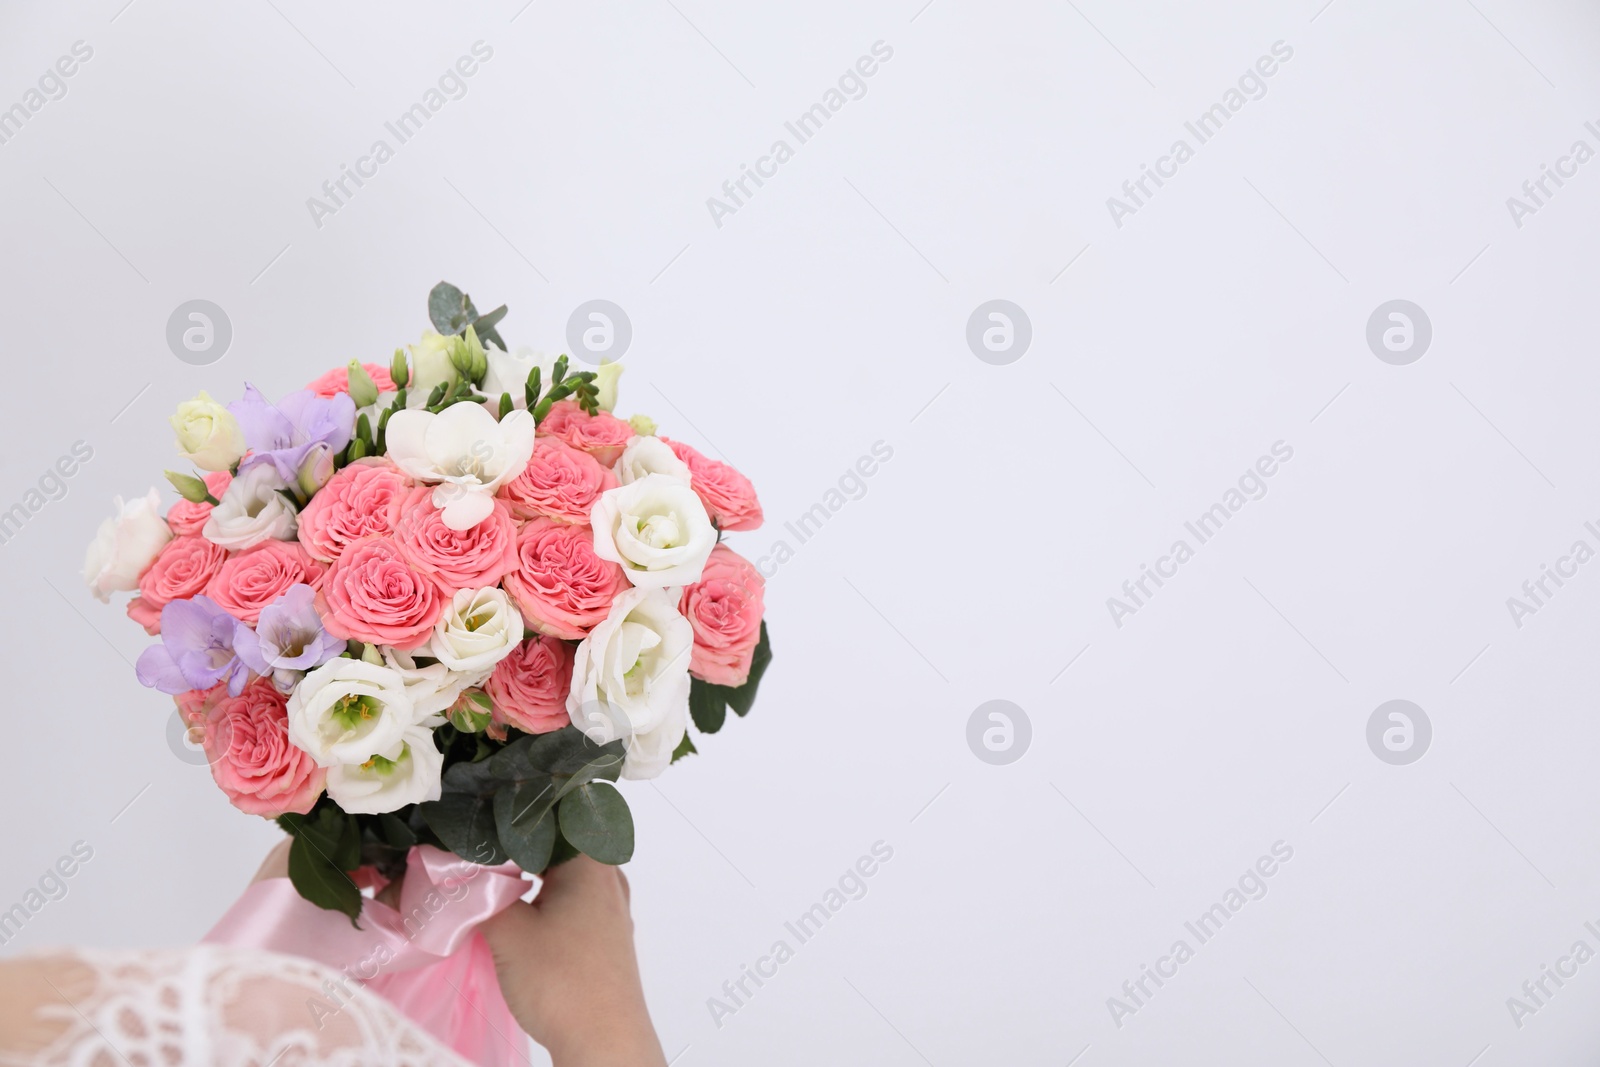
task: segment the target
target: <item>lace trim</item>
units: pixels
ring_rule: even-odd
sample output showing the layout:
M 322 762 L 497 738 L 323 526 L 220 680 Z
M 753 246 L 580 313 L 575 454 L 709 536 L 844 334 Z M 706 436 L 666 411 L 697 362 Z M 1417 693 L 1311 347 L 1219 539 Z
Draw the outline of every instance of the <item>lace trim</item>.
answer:
M 461 1066 L 465 1062 L 407 1020 L 388 1002 L 351 984 L 333 986 L 343 976 L 311 961 L 259 951 L 219 946 L 199 946 L 184 950 L 83 951 L 23 956 L 6 965 L 40 981 L 24 984 L 23 998 L 32 1004 L 31 1018 L 23 1005 L 9 1005 L 18 1018 L 33 1024 L 33 1035 L 0 1033 L 0 1063 L 48 1067 L 352 1067 L 370 1064 Z

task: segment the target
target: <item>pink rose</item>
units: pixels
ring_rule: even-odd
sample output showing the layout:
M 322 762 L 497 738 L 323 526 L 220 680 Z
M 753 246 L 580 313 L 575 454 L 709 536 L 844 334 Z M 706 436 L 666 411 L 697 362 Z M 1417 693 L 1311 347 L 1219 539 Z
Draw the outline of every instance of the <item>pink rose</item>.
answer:
M 521 531 L 517 539 L 518 567 L 503 579 L 504 588 L 517 604 L 527 624 L 535 630 L 569 640 L 580 640 L 609 614 L 613 599 L 630 585 L 620 565 L 599 558 L 594 551 L 592 529 L 586 525 L 565 524 L 542 518 L 531 520 Z
M 208 690 L 191 690 L 175 695 L 174 700 L 180 714 L 184 721 L 194 727 L 202 727 L 208 714 L 216 704 L 227 695 L 227 684 L 224 680 Z
M 268 540 L 234 555 L 224 563 L 206 588 L 206 594 L 233 617 L 254 627 L 262 611 L 296 583 L 319 587 L 327 569 L 326 565 L 313 559 L 302 545 L 294 542 Z
M 441 510 L 433 504 L 434 487 L 420 486 L 393 501 L 390 523 L 397 543 L 414 569 L 432 578 L 447 599 L 460 589 L 492 586 L 517 565 L 516 526 L 505 503 L 495 499 L 490 515 L 465 531 L 454 530 L 445 524 Z
M 747 681 L 764 611 L 764 579 L 752 564 L 722 544 L 714 548 L 704 568 L 701 581 L 684 589 L 678 609 L 690 622 L 695 635 L 690 664 L 691 675 L 718 686 L 739 687 Z
M 526 520 L 542 516 L 570 523 L 588 523 L 591 507 L 605 491 L 617 487 L 618 480 L 615 474 L 594 457 L 568 444 L 559 437 L 537 437 L 533 454 L 523 472 L 502 487 L 497 495 L 509 505 L 512 513 L 517 519 Z
M 754 530 L 762 524 L 764 516 L 754 486 L 749 479 L 728 464 L 708 458 L 687 444 L 662 438 L 679 458 L 689 467 L 692 478 L 691 485 L 719 529 L 726 531 Z
M 168 510 L 167 521 L 173 533 L 180 536 L 201 533 L 214 505 L 208 503 L 180 500 Z M 232 482 L 232 475 L 227 471 L 206 473 L 204 481 L 212 497 L 220 500 Z
M 159 633 L 160 610 L 170 601 L 189 599 L 203 592 L 225 564 L 228 552 L 197 534 L 174 537 L 165 545 L 155 560 L 139 579 L 139 596 L 129 603 L 128 614 L 153 636 Z
M 305 387 L 324 399 L 340 393 L 349 393 L 348 367 L 344 366 L 328 371 Z M 397 388 L 388 369 L 377 363 L 363 363 L 362 367 L 371 378 L 380 393 L 395 392 Z
M 353 462 L 339 471 L 311 499 L 299 515 L 299 539 L 313 558 L 329 562 L 338 559 L 347 546 L 369 536 L 389 533 L 393 530 L 394 502 L 409 492 L 412 483 L 392 462 L 380 457 L 370 457 Z
M 386 537 L 372 537 L 348 546 L 326 574 L 315 604 L 328 632 L 337 637 L 411 650 L 426 642 L 448 603 L 434 582 L 410 565 L 399 545 Z
M 567 725 L 570 721 L 566 706 L 574 662 L 574 648 L 556 636 L 542 635 L 527 640 L 498 664 L 484 687 L 492 701 L 495 720 L 531 734 L 551 732 Z
M 317 766 L 309 754 L 293 745 L 288 738 L 287 699 L 266 678 L 257 678 L 236 697 L 223 697 L 205 715 L 203 744 L 215 781 L 237 808 L 248 813 L 273 817 L 289 812 L 307 814 L 323 792 L 326 772 Z
M 602 410 L 593 415 L 586 413 L 576 401 L 565 400 L 555 403 L 538 427 L 539 435 L 554 437 L 575 448 L 589 453 L 607 468 L 612 467 L 635 432 L 630 424 Z

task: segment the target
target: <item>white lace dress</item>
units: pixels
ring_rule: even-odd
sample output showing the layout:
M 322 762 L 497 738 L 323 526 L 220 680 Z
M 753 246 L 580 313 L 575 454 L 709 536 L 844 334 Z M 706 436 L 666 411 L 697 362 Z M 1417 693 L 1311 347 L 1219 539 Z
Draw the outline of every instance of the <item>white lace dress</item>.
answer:
M 410 1023 L 384 999 L 363 990 L 339 972 L 305 960 L 256 950 L 204 945 L 178 950 L 120 951 L 71 950 L 20 957 L 0 965 L 0 1064 L 40 1067 L 318 1067 L 460 1065 L 466 1062 Z

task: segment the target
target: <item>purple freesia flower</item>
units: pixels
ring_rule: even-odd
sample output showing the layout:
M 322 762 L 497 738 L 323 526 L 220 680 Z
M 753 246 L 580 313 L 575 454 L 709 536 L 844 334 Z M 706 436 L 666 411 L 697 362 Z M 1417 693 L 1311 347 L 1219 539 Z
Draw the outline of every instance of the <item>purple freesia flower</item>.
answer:
M 286 485 L 297 485 L 301 465 L 309 452 L 320 443 L 334 452 L 342 450 L 353 436 L 356 420 L 355 404 L 347 393 L 339 393 L 332 397 L 321 397 L 311 390 L 301 390 L 287 395 L 274 405 L 252 385 L 247 384 L 244 397 L 227 407 L 239 424 L 251 453 L 241 461 L 240 472 L 269 461 L 274 465 Z
M 315 593 L 311 586 L 297 582 L 261 611 L 256 629 L 237 621 L 233 643 L 238 656 L 250 669 L 263 676 L 271 675 L 280 689 L 291 688 L 299 672 L 311 669 L 338 657 L 346 648 L 346 642 L 327 633 L 314 606 Z
M 239 695 L 249 677 L 248 667 L 239 659 L 234 650 L 236 620 L 209 597 L 200 595 L 191 599 L 171 601 L 163 607 L 161 614 L 161 644 L 147 648 L 137 660 L 136 671 L 141 684 L 173 695 L 193 689 L 207 690 L 224 680 L 228 681 L 229 695 Z

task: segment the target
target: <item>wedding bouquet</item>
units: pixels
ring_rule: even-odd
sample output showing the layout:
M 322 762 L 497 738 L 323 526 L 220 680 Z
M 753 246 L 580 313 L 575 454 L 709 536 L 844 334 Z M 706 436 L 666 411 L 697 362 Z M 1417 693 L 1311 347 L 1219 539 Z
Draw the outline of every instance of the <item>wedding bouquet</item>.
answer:
M 634 849 L 633 819 L 615 781 L 652 778 L 695 748 L 686 724 L 715 734 L 729 709 L 747 714 L 769 657 L 760 573 L 721 539 L 760 526 L 763 514 L 752 483 L 733 468 L 659 435 L 648 416 L 613 416 L 620 364 L 574 373 L 566 358 L 507 348 L 496 329 L 507 308 L 481 314 L 458 288 L 441 282 L 428 297 L 432 329 L 385 365 L 354 360 L 273 403 L 251 385 L 226 408 L 202 392 L 171 416 L 180 455 L 199 472 L 166 474 L 182 499 L 161 516 L 158 491 L 118 506 L 89 549 L 84 578 L 98 598 L 136 590 L 126 612 L 159 640 L 137 659 L 138 681 L 173 696 L 190 734 L 205 750 L 215 782 L 239 810 L 276 819 L 293 838 L 288 867 L 295 890 L 312 903 L 357 918 L 363 905 L 355 870 L 395 877 L 413 846 L 429 844 L 481 865 L 512 863 L 533 874 L 580 851 L 606 864 L 626 863 Z

